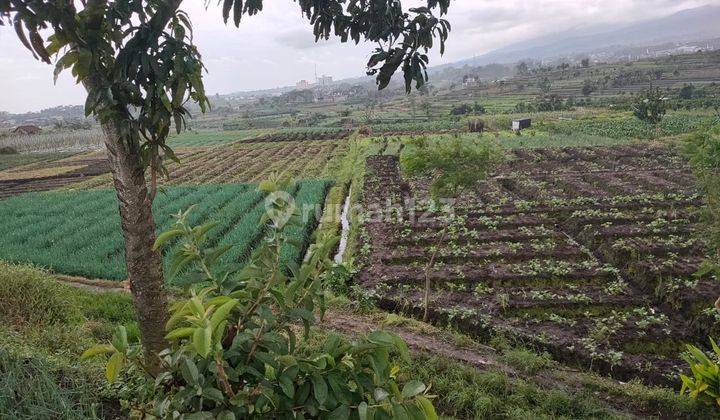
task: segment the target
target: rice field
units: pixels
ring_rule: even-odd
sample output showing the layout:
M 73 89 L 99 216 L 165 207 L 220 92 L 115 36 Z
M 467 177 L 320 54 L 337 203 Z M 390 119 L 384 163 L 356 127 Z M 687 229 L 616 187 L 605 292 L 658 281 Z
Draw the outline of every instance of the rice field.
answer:
M 114 280 L 125 280 L 124 247 L 115 192 L 109 189 L 99 190 L 32 193 L 0 201 L 0 259 L 20 263 L 30 263 L 48 268 L 57 273 Z M 158 232 L 164 231 L 174 223 L 173 215 L 196 204 L 189 218 L 190 223 L 199 224 L 209 221 L 217 221 L 218 225 L 210 232 L 210 246 L 232 245 L 232 249 L 224 256 L 223 263 L 244 263 L 263 234 L 258 224 L 265 209 L 264 198 L 255 185 L 241 184 L 214 184 L 197 186 L 176 186 L 164 188 L 158 195 L 153 206 Z M 298 183 L 292 193 L 298 205 L 307 207 L 322 206 L 330 181 L 309 181 Z M 316 219 L 308 216 L 297 233 L 304 248 L 307 244 Z M 305 251 L 288 248 L 283 250 L 284 262 L 297 261 Z M 170 247 L 165 256 L 166 265 L 177 244 Z M 171 283 L 179 279 L 168 279 Z

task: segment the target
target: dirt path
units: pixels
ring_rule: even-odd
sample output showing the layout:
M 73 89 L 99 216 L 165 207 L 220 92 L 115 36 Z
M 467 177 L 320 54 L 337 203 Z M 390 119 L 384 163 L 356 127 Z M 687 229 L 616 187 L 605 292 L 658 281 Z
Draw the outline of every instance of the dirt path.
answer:
M 390 326 L 385 328 L 403 338 L 411 350 L 440 354 L 454 360 L 463 362 L 481 369 L 492 368 L 514 372 L 512 368 L 499 362 L 496 357 L 495 350 L 489 347 L 484 350 L 480 350 L 464 348 L 440 339 L 423 334 L 404 327 Z M 329 327 L 334 330 L 350 336 L 368 332 L 379 327 L 378 320 L 368 316 L 353 314 L 329 312 L 319 325 Z

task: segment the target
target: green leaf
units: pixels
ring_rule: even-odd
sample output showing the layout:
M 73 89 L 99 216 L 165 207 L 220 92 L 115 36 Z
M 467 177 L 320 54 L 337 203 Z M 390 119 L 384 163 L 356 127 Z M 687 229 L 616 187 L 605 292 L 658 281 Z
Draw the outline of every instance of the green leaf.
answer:
M 197 328 L 191 327 L 186 327 L 182 328 L 179 328 L 172 331 L 165 336 L 166 339 L 171 340 L 176 340 L 189 337 L 193 335 L 196 329 Z
M 197 328 L 193 335 L 193 344 L 196 351 L 200 356 L 205 357 L 210 353 L 211 347 L 211 342 L 212 330 L 209 326 L 202 328 Z
M 127 351 L 128 345 L 127 332 L 125 326 L 118 326 L 112 338 L 112 343 L 115 348 L 121 353 L 125 353 Z
M 294 398 L 295 392 L 295 387 L 293 381 L 287 376 L 283 374 L 280 376 L 279 381 L 280 386 L 284 394 L 289 398 Z
M 425 397 L 419 395 L 416 399 L 417 404 L 421 407 L 425 415 L 427 420 L 437 420 L 438 416 L 433 405 L 431 401 Z
M 405 384 L 402 390 L 402 396 L 405 398 L 411 398 L 415 396 L 420 394 L 425 391 L 426 387 L 423 383 L 417 380 L 412 380 Z
M 313 391 L 315 398 L 321 406 L 324 404 L 327 399 L 328 395 L 328 389 L 327 384 L 323 378 L 316 372 L 311 376 L 311 380 L 313 387 Z
M 184 234 L 183 230 L 179 229 L 173 229 L 166 231 L 159 235 L 156 240 L 153 246 L 153 250 L 157 250 L 164 246 L 168 241 L 176 237 L 180 236 Z
M 359 420 L 367 420 L 368 418 L 368 404 L 364 401 L 358 405 L 358 412 Z
M 181 373 L 186 382 L 192 385 L 197 385 L 199 378 L 199 372 L 197 367 L 193 361 L 190 358 L 184 357 L 182 362 L 180 366 Z
M 328 419 L 332 419 L 343 420 L 350 418 L 350 409 L 346 404 L 345 406 L 344 404 L 339 406 L 329 414 Z
M 115 382 L 119 376 L 123 366 L 125 358 L 123 354 L 117 352 L 112 355 L 108 361 L 106 368 L 106 376 L 107 380 L 111 383 Z
M 234 307 L 238 304 L 238 300 L 232 299 L 219 307 L 213 314 L 210 319 L 210 323 L 213 329 L 217 327 L 222 321 L 226 320 L 228 316 Z
M 83 352 L 81 356 L 81 360 L 85 360 L 89 358 L 94 357 L 101 354 L 105 354 L 114 352 L 117 350 L 112 345 L 106 344 L 100 344 L 92 346 Z

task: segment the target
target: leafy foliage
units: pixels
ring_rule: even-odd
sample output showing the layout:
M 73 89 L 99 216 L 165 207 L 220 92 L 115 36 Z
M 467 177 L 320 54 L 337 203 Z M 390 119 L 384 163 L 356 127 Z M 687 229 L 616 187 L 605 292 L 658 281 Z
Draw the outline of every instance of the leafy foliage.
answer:
M 633 114 L 640 120 L 653 125 L 657 125 L 664 118 L 666 111 L 666 98 L 663 97 L 659 88 L 645 90 L 639 94 L 638 94 L 632 107 Z
M 720 358 L 720 348 L 711 337 L 710 341 L 715 355 L 715 360 L 708 357 L 703 351 L 692 345 L 686 345 L 689 353 L 686 357 L 686 360 L 689 364 L 694 376 L 693 378 L 683 375 L 680 376 L 683 383 L 680 393 L 686 394 L 692 398 L 707 404 L 717 406 L 720 410 L 720 364 L 718 364 L 718 358 Z
M 473 139 L 468 140 L 457 137 L 444 141 L 436 141 L 432 142 L 425 136 L 411 139 L 406 150 L 401 156 L 401 164 L 407 175 L 426 175 L 432 178 L 430 189 L 431 195 L 436 204 L 439 200 L 448 198 L 457 199 L 464 191 L 473 189 L 488 176 L 489 172 L 501 159 L 500 149 L 490 142 Z M 423 320 L 428 321 L 429 317 L 430 295 L 431 282 L 430 273 L 440 248 L 450 229 L 459 221 L 451 214 L 440 218 L 443 224 L 438 240 L 437 245 L 431 255 L 425 269 L 424 311 Z
M 407 362 L 410 357 L 405 343 L 396 335 L 383 331 L 376 331 L 355 342 L 347 343 L 334 335 L 329 336 L 320 353 L 304 354 L 296 326 L 303 325 L 305 338 L 315 321 L 315 311 L 324 312 L 323 280 L 332 263 L 328 257 L 338 240 L 331 237 L 323 238 L 310 248 L 302 266 L 286 272 L 280 264 L 282 246 L 292 241 L 292 227 L 301 225 L 299 212 L 295 210 L 288 192 L 294 188 L 290 183 L 276 179 L 261 183 L 261 188 L 268 196 L 267 203 L 268 211 L 261 220 L 267 232 L 260 247 L 246 268 L 239 272 L 223 269 L 216 263 L 225 249 L 206 250 L 205 243 L 212 224 L 191 227 L 187 222 L 188 212 L 182 213 L 174 227 L 157 238 L 156 247 L 161 247 L 175 237 L 182 239 L 180 265 L 192 265 L 198 269 L 197 286 L 190 289 L 190 297 L 175 303 L 167 327 L 171 347 L 162 353 L 164 370 L 155 380 L 154 399 L 134 402 L 134 407 L 161 417 L 177 413 L 191 413 L 222 418 L 355 418 L 366 419 L 395 417 L 420 419 L 437 417 L 427 394 L 428 389 L 423 383 L 412 380 L 401 386 L 397 379 L 400 369 L 391 356 L 398 353 Z M 110 354 L 106 372 L 109 381 L 117 379 L 125 365 L 140 369 L 139 346 L 128 344 L 126 332 L 120 327 L 110 343 L 97 345 L 85 351 L 84 358 L 105 354 Z
M 432 177 L 431 192 L 434 199 L 456 197 L 464 191 L 474 187 L 488 176 L 490 170 L 502 159 L 500 149 L 491 142 L 477 139 L 463 139 L 455 137 L 438 141 L 432 141 L 426 136 L 410 139 L 404 152 L 401 156 L 401 164 L 405 172 L 410 176 L 423 175 L 428 175 Z

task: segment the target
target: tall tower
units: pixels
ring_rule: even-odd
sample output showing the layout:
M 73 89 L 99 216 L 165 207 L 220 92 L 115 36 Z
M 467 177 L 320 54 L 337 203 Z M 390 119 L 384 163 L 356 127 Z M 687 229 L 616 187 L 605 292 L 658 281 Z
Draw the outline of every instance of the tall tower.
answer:
M 317 64 L 315 64 L 315 81 L 316 85 L 318 83 L 317 68 Z

